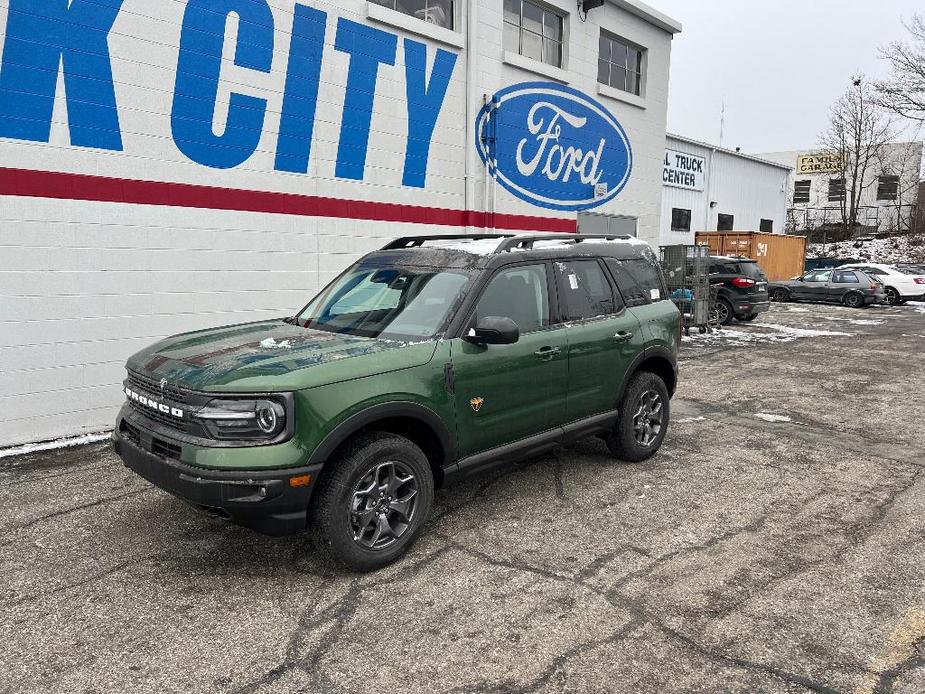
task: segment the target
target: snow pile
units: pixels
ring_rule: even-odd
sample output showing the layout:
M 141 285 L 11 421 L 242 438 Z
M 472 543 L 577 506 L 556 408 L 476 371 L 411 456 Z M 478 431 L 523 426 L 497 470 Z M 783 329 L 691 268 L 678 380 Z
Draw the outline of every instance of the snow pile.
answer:
M 278 343 L 272 336 L 260 342 L 260 347 L 266 349 L 291 349 L 292 345 L 288 339 Z
M 755 413 L 753 416 L 758 419 L 771 423 L 790 423 L 793 421 L 791 417 L 785 415 L 781 415 L 766 413 Z
M 12 448 L 0 449 L 0 458 L 5 458 L 58 449 L 85 445 L 104 441 L 110 439 L 111 433 L 98 433 L 60 439 L 52 441 L 24 445 Z
M 831 257 L 857 259 L 862 261 L 887 264 L 904 263 L 925 263 L 925 235 L 904 235 L 887 238 L 864 241 L 845 241 L 836 243 L 818 244 L 811 244 L 807 246 L 807 258 Z
M 763 331 L 732 329 L 727 328 L 704 334 L 692 332 L 690 336 L 683 336 L 682 341 L 697 346 L 740 346 L 785 343 L 805 338 L 824 337 L 851 337 L 850 333 L 834 331 L 796 328 L 775 324 L 756 324 L 749 326 L 753 328 L 763 328 Z

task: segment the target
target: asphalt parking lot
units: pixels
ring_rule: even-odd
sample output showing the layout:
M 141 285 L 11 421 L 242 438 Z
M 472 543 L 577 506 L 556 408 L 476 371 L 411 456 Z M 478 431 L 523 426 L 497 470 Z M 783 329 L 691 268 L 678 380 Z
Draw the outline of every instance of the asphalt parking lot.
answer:
M 459 692 L 924 692 L 925 674 L 925 374 L 921 367 L 925 305 L 850 311 L 839 307 L 778 305 L 755 323 L 684 342 L 681 383 L 667 440 L 659 456 L 641 465 L 614 464 L 597 439 L 438 493 L 429 529 L 405 561 L 373 575 L 332 574 L 315 560 L 304 537 L 272 540 L 200 515 L 127 472 L 105 445 L 0 460 L 0 663 L 0 692 Z

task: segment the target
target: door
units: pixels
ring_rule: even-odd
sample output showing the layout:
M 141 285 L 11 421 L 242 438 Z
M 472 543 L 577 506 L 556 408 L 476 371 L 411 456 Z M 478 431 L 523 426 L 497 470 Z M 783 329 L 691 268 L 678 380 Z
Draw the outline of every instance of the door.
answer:
M 856 272 L 849 270 L 835 270 L 833 274 L 832 280 L 828 294 L 828 301 L 841 303 L 845 295 L 851 290 L 860 288 L 860 280 Z
M 521 333 L 518 342 L 510 345 L 477 345 L 460 338 L 453 340 L 452 351 L 457 419 L 457 446 L 460 459 L 554 428 L 552 413 L 560 407 L 565 398 L 568 363 L 567 356 L 567 329 L 563 326 L 552 326 L 550 304 L 550 279 L 547 263 L 504 267 L 490 280 L 478 302 L 467 329 L 484 316 L 510 317 L 517 323 Z
M 626 372 L 633 358 L 643 347 L 645 339 L 638 320 L 631 312 L 627 311 L 622 298 L 613 288 L 604 268 L 598 260 L 565 260 L 555 263 L 561 317 L 568 323 L 568 390 L 564 415 L 560 415 L 562 425 L 616 409 L 616 400 Z
M 813 301 L 827 301 L 831 286 L 832 270 L 823 270 L 810 273 L 804 276 L 804 281 L 796 288 L 797 292 L 797 298 Z

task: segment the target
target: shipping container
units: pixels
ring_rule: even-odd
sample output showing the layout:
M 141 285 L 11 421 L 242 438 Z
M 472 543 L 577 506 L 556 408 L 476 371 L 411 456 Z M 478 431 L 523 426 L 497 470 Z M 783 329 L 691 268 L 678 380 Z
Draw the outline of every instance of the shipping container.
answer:
M 787 279 L 800 275 L 804 272 L 807 237 L 749 231 L 731 232 L 697 232 L 696 237 L 696 244 L 710 246 L 711 254 L 730 256 L 747 257 L 756 260 L 771 281 Z

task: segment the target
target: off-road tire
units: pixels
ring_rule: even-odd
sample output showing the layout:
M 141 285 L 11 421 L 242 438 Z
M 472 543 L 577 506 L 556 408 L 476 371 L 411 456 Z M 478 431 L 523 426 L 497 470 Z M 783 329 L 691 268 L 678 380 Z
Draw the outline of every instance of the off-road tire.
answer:
M 313 495 L 309 513 L 310 525 L 315 549 L 325 563 L 359 572 L 370 572 L 384 567 L 399 559 L 414 543 L 428 518 L 433 499 L 434 489 L 433 474 L 428 460 L 419 447 L 409 440 L 398 435 L 384 432 L 374 432 L 360 435 L 351 440 L 327 463 Z M 417 483 L 417 504 L 409 527 L 393 545 L 382 549 L 369 549 L 361 546 L 355 539 L 350 520 L 350 508 L 356 485 L 381 464 L 390 461 L 400 462 L 412 471 Z
M 659 449 L 667 432 L 670 413 L 670 399 L 667 387 L 663 380 L 655 374 L 647 371 L 640 371 L 633 375 L 625 391 L 620 405 L 617 423 L 604 439 L 612 455 L 619 460 L 626 462 L 641 462 L 653 456 Z M 640 444 L 637 440 L 635 425 L 635 419 L 644 395 L 651 392 L 658 393 L 662 406 L 661 425 L 658 433 L 650 444 L 646 446 Z

